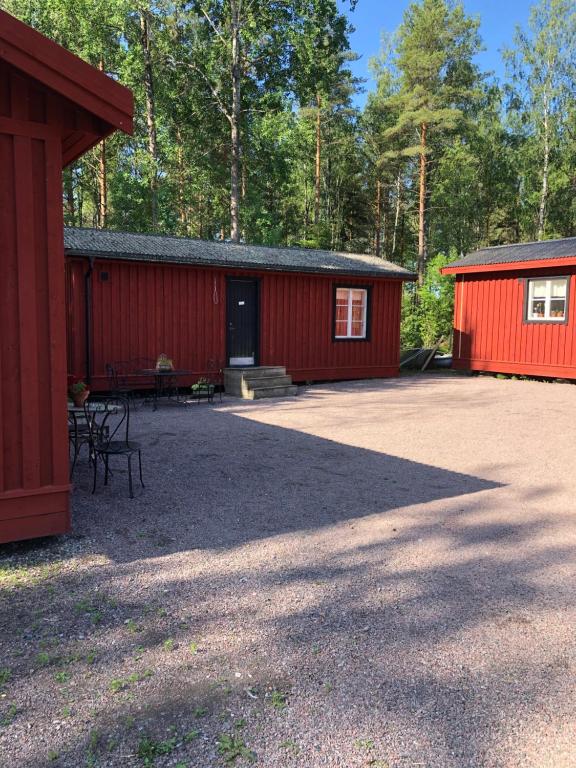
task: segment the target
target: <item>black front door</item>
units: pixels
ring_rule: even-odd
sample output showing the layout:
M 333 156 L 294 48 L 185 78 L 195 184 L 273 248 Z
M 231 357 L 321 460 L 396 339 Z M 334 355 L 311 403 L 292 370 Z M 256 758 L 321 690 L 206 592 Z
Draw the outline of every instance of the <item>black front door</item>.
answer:
M 258 281 L 251 279 L 228 278 L 227 285 L 227 353 L 229 366 L 254 366 L 258 364 Z

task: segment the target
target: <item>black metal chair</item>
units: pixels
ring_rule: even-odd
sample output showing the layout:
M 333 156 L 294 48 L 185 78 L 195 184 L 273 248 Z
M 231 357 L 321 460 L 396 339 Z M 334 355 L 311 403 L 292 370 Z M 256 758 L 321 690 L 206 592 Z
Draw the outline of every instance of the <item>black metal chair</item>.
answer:
M 90 424 L 91 440 L 91 455 L 93 462 L 93 494 L 96 490 L 98 460 L 101 459 L 105 467 L 104 484 L 107 485 L 109 475 L 112 474 L 109 466 L 110 458 L 123 456 L 127 458 L 129 489 L 130 498 L 134 498 L 132 476 L 132 458 L 137 454 L 138 460 L 140 483 L 144 487 L 142 471 L 141 448 L 140 444 L 129 439 L 130 418 L 130 405 L 128 397 L 109 397 L 100 400 L 104 407 L 101 411 L 96 413 L 86 410 L 86 420 Z
M 219 360 L 212 358 L 207 361 L 208 378 L 208 382 L 214 386 L 214 391 L 218 391 L 220 403 L 222 401 L 222 395 L 224 387 L 224 382 L 223 365 Z
M 86 445 L 90 455 L 91 435 L 91 430 L 84 413 L 78 413 L 68 410 L 68 417 L 69 453 L 72 448 L 73 455 L 70 473 L 70 479 L 72 479 L 78 456 L 83 446 Z
M 133 398 L 133 389 L 128 380 L 128 364 L 123 361 L 117 361 L 106 364 L 106 373 L 108 381 L 108 388 L 111 393 L 116 396 L 125 396 L 129 398 Z

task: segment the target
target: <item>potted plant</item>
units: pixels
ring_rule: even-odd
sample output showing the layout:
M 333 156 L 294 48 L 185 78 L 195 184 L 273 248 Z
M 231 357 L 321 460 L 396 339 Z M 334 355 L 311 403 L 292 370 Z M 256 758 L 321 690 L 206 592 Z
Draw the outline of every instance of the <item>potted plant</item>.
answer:
M 72 384 L 69 391 L 75 406 L 81 407 L 89 396 L 90 395 L 90 391 L 86 383 L 82 381 L 77 381 Z
M 199 399 L 202 397 L 206 397 L 210 400 L 212 400 L 214 392 L 214 384 L 204 377 L 200 377 L 195 384 L 191 385 L 191 390 L 193 395 Z

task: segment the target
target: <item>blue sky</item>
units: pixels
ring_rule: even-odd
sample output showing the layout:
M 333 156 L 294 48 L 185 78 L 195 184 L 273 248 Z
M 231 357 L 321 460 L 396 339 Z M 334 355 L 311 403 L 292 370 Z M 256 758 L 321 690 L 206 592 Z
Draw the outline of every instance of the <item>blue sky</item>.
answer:
M 526 26 L 532 1 L 528 0 L 464 0 L 464 6 L 468 14 L 480 17 L 481 22 L 480 31 L 485 49 L 478 57 L 478 63 L 484 71 L 493 71 L 499 77 L 503 77 L 504 71 L 500 52 L 503 47 L 511 44 L 516 25 Z M 351 38 L 352 49 L 362 58 L 353 65 L 354 74 L 368 80 L 364 87 L 369 90 L 371 85 L 368 61 L 379 52 L 382 31 L 393 32 L 400 25 L 404 11 L 409 4 L 409 0 L 358 0 L 356 10 L 352 13 L 347 10 L 351 23 L 356 29 Z M 349 9 L 349 3 L 344 0 L 338 0 L 340 7 Z M 367 94 L 361 94 L 356 101 L 362 106 Z

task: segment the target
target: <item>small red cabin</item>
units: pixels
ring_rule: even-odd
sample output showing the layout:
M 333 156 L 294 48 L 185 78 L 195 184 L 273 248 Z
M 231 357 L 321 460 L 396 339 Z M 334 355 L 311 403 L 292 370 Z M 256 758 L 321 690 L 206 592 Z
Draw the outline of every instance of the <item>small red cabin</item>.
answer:
M 485 248 L 447 266 L 442 272 L 456 275 L 454 321 L 453 366 L 457 369 L 576 379 L 576 237 L 556 240 Z
M 348 379 L 394 376 L 398 374 L 402 283 L 415 275 L 377 257 L 291 248 L 240 245 L 173 237 L 73 228 L 65 230 L 68 290 L 68 342 L 70 373 L 90 380 L 92 390 L 107 389 L 106 363 L 137 358 L 154 359 L 163 351 L 181 368 L 192 371 L 194 378 L 206 374 L 208 360 L 218 360 L 222 366 L 284 366 L 294 381 Z
M 66 350 L 65 277 L 62 204 L 62 168 L 116 129 L 132 130 L 132 97 L 129 91 L 51 41 L 0 10 L 0 449 L 0 543 L 69 531 L 69 470 L 66 404 L 67 369 Z

